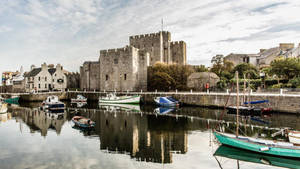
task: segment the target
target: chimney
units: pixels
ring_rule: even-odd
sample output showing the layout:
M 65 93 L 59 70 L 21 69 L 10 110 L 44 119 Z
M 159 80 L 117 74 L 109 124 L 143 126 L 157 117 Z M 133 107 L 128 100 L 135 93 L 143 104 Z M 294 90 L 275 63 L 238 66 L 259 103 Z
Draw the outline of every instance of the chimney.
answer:
M 30 71 L 31 69 L 31 72 L 34 68 L 35 70 L 35 65 L 31 65 Z
M 285 51 L 286 51 L 290 49 L 294 48 L 294 43 L 280 43 L 279 46 L 280 50 Z
M 265 49 L 260 49 L 260 53 L 264 52 L 265 51 L 267 50 Z
M 49 63 L 48 68 L 54 68 L 54 64 L 50 64 Z
M 63 69 L 63 67 L 59 64 L 56 65 L 56 70 L 62 71 Z
M 46 63 L 43 63 L 41 66 L 42 70 L 48 70 L 48 67 Z

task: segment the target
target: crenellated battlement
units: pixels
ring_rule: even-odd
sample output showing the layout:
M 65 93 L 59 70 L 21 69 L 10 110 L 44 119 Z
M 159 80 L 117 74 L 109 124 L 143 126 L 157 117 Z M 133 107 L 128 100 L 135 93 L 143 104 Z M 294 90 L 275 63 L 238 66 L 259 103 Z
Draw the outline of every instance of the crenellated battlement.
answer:
M 183 41 L 173 41 L 169 43 L 172 45 L 182 45 L 186 43 Z
M 155 33 L 146 34 L 136 35 L 131 36 L 128 38 L 133 40 L 134 39 L 150 38 L 151 38 L 158 37 L 156 38 L 160 37 L 160 33 L 162 32 L 163 35 L 167 35 L 171 33 L 167 31 L 159 31 L 161 32 Z
M 127 52 L 131 50 L 132 47 L 127 45 L 126 46 L 122 48 L 108 49 L 104 50 L 100 50 L 100 55 L 104 55 L 102 56 L 110 54 L 115 53 Z

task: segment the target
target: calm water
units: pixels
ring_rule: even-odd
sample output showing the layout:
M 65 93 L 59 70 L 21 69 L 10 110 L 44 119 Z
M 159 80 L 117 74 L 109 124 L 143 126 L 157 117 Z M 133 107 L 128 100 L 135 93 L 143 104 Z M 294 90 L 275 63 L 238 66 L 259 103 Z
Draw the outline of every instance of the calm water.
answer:
M 0 169 L 27 168 L 105 168 L 109 169 L 120 168 L 156 168 L 160 169 L 173 168 L 238 168 L 277 168 L 268 164 L 273 164 L 279 160 L 266 157 L 258 157 L 254 154 L 220 148 L 214 157 L 214 155 L 219 146 L 211 132 L 211 128 L 216 128 L 217 124 L 216 119 L 222 118 L 225 122 L 218 127 L 229 133 L 234 131 L 235 115 L 222 114 L 222 110 L 216 110 L 200 108 L 183 108 L 169 112 L 165 110 L 158 110 L 154 107 L 149 106 L 139 107 L 129 107 L 99 106 L 95 104 L 78 108 L 74 105 L 69 105 L 68 110 L 60 114 L 43 112 L 38 109 L 39 103 L 34 103 L 25 105 L 9 107 L 9 113 L 0 115 Z M 277 130 L 264 129 L 264 127 L 292 127 L 300 130 L 300 117 L 293 115 L 285 115 L 275 114 L 270 116 L 247 118 L 240 119 L 244 125 L 240 128 L 245 135 L 268 137 Z M 94 130 L 83 130 L 75 127 L 71 120 L 74 115 L 81 115 L 90 118 L 97 123 Z M 289 167 L 297 167 L 298 162 L 285 160 L 281 165 Z M 277 139 L 286 139 L 278 135 Z M 235 156 L 227 153 L 232 152 Z

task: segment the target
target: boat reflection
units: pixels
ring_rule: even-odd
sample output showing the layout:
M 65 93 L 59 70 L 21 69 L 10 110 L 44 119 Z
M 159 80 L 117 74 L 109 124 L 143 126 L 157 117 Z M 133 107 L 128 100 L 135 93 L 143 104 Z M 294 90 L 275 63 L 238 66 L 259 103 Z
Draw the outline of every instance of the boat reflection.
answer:
M 5 122 L 11 119 L 12 117 L 11 113 L 0 113 L 0 122 L 4 123 Z
M 155 109 L 154 112 L 158 114 L 165 114 L 169 113 L 176 110 L 174 109 L 176 108 L 164 107 L 159 107 Z
M 103 103 L 99 103 L 99 108 L 105 111 L 114 112 L 122 111 L 125 112 L 139 112 L 141 111 L 140 106 L 139 104 L 113 104 Z
M 223 157 L 231 159 L 233 159 L 248 162 L 262 164 L 280 167 L 291 168 L 299 168 L 300 164 L 300 161 L 296 159 L 285 158 L 273 156 L 265 155 L 257 153 L 253 153 L 253 152 L 235 148 L 222 145 L 222 146 L 219 147 L 214 154 L 214 156 Z

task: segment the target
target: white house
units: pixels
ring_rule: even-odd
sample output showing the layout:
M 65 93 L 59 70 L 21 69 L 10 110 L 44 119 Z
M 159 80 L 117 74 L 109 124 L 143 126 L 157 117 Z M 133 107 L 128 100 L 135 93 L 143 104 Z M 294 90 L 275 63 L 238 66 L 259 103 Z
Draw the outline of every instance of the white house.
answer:
M 42 91 L 65 90 L 67 86 L 66 77 L 64 73 L 63 67 L 59 64 L 58 63 L 55 69 L 53 65 L 48 65 L 45 63 L 41 65 L 41 68 L 36 68 L 32 65 L 31 68 L 30 72 L 26 73 L 25 76 L 25 88 L 26 92 L 37 91 Z

